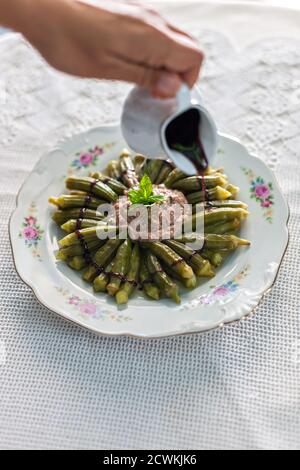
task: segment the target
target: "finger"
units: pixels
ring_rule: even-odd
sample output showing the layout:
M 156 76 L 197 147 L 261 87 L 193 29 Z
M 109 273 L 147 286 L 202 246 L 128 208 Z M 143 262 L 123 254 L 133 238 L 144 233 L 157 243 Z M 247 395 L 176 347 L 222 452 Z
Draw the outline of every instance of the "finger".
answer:
M 179 34 L 188 38 L 194 42 L 196 44 L 197 44 L 197 40 L 191 35 L 187 32 L 183 30 L 171 23 L 167 22 L 166 21 L 166 26 L 173 32 Z
M 165 61 L 166 65 L 165 66 L 167 70 L 172 71 L 179 74 L 188 85 L 191 89 L 198 79 L 200 72 L 204 59 L 204 55 L 202 51 L 197 47 L 195 45 L 191 46 L 190 39 L 187 38 L 189 42 L 188 46 L 182 42 L 182 38 L 180 38 L 180 43 L 175 46 L 171 47 Z
M 167 72 L 169 71 L 160 70 L 122 60 L 120 57 L 111 57 L 108 63 L 99 67 L 99 78 L 114 79 L 134 83 L 140 86 L 147 88 L 154 97 L 163 98 L 170 98 L 176 95 L 182 84 L 182 78 L 177 74 Z
M 198 80 L 200 75 L 204 60 L 204 57 L 201 62 L 196 67 L 192 67 L 191 69 L 186 71 L 181 74 L 182 80 L 184 82 L 188 84 L 190 88 L 192 88 Z
M 157 18 L 162 18 L 161 14 L 154 8 L 152 6 L 145 4 L 147 5 L 141 5 L 141 1 L 127 0 L 127 3 L 141 9 L 143 14 L 147 13 Z
M 176 74 L 164 71 L 160 72 L 157 72 L 158 76 L 154 84 L 150 89 L 151 94 L 155 97 L 163 99 L 175 97 L 179 90 L 183 82 L 180 76 Z
M 134 57 L 140 57 L 139 63 L 146 64 L 152 68 L 164 69 L 172 73 L 178 74 L 183 77 L 189 86 L 192 87 L 198 79 L 199 73 L 204 59 L 204 55 L 191 37 L 168 29 L 162 31 L 156 31 L 151 41 L 146 41 L 141 44 L 142 48 L 138 50 L 139 46 L 132 46 L 135 52 Z

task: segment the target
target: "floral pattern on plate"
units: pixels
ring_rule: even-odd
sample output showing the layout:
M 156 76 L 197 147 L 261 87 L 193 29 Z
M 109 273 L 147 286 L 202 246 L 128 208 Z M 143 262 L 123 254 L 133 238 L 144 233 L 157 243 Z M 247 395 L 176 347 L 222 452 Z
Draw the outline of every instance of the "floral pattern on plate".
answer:
M 199 306 L 209 306 L 217 302 L 221 303 L 226 300 L 226 301 L 237 293 L 241 285 L 241 281 L 246 278 L 250 271 L 250 266 L 248 265 L 241 271 L 231 280 L 218 286 L 210 285 L 210 292 L 199 297 L 183 305 L 180 309 L 191 309 L 195 308 Z
M 242 167 L 242 170 L 249 180 L 250 184 L 250 197 L 260 204 L 263 210 L 264 218 L 271 224 L 273 220 L 273 208 L 274 204 L 273 185 L 271 182 L 267 183 L 265 181 L 262 177 L 256 176 L 252 170 L 244 167 Z
M 127 322 L 132 320 L 132 318 L 126 315 L 124 315 L 117 310 L 111 311 L 102 306 L 99 306 L 96 300 L 88 300 L 75 295 L 71 294 L 69 290 L 59 287 L 55 287 L 58 293 L 63 296 L 65 300 L 67 305 L 71 307 L 74 312 L 81 318 L 85 320 L 91 319 L 104 320 L 108 320 L 118 322 Z
M 43 231 L 38 223 L 37 214 L 37 209 L 36 205 L 33 201 L 28 210 L 28 215 L 24 218 L 21 229 L 19 233 L 19 238 L 23 239 L 25 243 L 25 246 L 29 248 L 34 258 L 38 259 L 40 261 L 42 260 L 39 248 L 39 245 L 42 239 L 44 234 L 44 229 Z
M 69 175 L 75 173 L 73 172 L 79 171 L 83 169 L 87 169 L 96 166 L 98 162 L 100 156 L 104 154 L 105 151 L 111 149 L 115 145 L 115 141 L 110 143 L 107 143 L 102 146 L 98 146 L 91 148 L 87 151 L 81 152 L 76 153 L 76 158 L 72 162 L 68 172 Z

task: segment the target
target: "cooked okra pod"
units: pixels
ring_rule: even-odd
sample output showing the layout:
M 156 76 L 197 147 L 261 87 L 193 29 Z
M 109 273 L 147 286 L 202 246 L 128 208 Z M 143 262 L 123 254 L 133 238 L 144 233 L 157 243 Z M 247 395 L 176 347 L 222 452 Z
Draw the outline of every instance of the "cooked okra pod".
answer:
M 143 245 L 150 250 L 154 255 L 160 259 L 177 273 L 181 278 L 186 279 L 193 277 L 193 271 L 191 267 L 186 263 L 184 259 L 180 256 L 173 250 L 166 245 L 160 242 L 150 242 Z
M 136 175 L 134 166 L 132 161 L 129 155 L 129 152 L 125 151 L 123 151 L 123 152 L 120 156 L 120 163 L 121 175 L 123 180 L 125 184 L 128 188 L 131 188 L 138 185 L 139 181 L 137 175 Z
M 139 278 L 140 262 L 140 252 L 138 244 L 135 244 L 132 252 L 132 256 L 130 262 L 130 268 L 126 276 L 126 281 L 122 285 L 119 291 L 117 292 L 116 297 L 117 304 L 121 305 L 122 304 L 126 304 L 138 285 Z
M 116 194 L 120 196 L 124 194 L 124 193 L 127 189 L 125 185 L 122 183 L 113 178 L 106 176 L 99 172 L 96 172 L 92 174 L 92 178 L 93 178 L 100 181 L 110 187 Z
M 207 233 L 204 237 L 201 235 L 193 233 L 189 234 L 184 234 L 183 236 L 178 242 L 191 244 L 196 241 L 202 241 L 205 248 L 212 250 L 234 250 L 240 246 L 249 246 L 250 244 L 249 240 L 242 239 L 234 235 L 230 234 L 226 235 L 211 234 Z
M 193 229 L 195 229 L 198 218 L 202 220 L 204 216 L 204 222 L 205 226 L 208 225 L 214 225 L 218 223 L 223 223 L 237 219 L 242 220 L 246 219 L 249 213 L 247 210 L 240 208 L 215 208 L 211 210 L 205 211 L 205 215 L 201 212 L 193 215 L 192 219 L 193 223 Z
M 168 162 L 164 162 L 160 172 L 157 177 L 154 183 L 158 185 L 164 183 L 172 171 L 172 167 Z
M 215 273 L 214 273 L 209 262 L 201 257 L 202 256 L 191 248 L 181 243 L 174 240 L 166 240 L 165 243 L 179 255 L 186 260 L 186 261 L 192 268 L 195 274 L 199 277 L 213 277 Z
M 55 212 L 52 216 L 53 221 L 59 225 L 60 226 L 70 220 L 75 220 L 83 218 L 90 219 L 101 220 L 105 217 L 99 212 L 94 210 L 88 209 L 84 209 L 76 208 L 78 209 L 59 210 Z
M 191 193 L 186 196 L 189 203 L 192 204 L 197 204 L 205 201 L 204 200 L 204 199 L 210 201 L 216 200 L 220 201 L 221 200 L 225 200 L 231 197 L 231 193 L 224 188 L 220 186 L 216 186 L 215 188 L 212 188 L 205 191 L 200 191 Z
M 177 168 L 173 169 L 165 181 L 165 186 L 168 188 L 172 188 L 175 183 L 187 177 L 187 175 Z
M 213 200 L 208 203 L 206 208 L 208 209 L 213 208 L 242 208 L 246 210 L 248 209 L 248 205 L 242 202 L 237 200 L 232 200 L 228 199 L 226 200 Z
M 156 183 L 155 182 L 158 177 L 160 173 L 164 162 L 162 161 L 164 160 L 149 160 L 146 165 L 144 173 L 146 173 L 149 177 L 151 179 L 152 183 Z
M 178 285 L 174 282 L 172 280 L 166 273 L 163 269 L 162 266 L 156 256 L 149 252 L 146 257 L 147 266 L 156 284 L 166 295 L 166 296 L 170 298 L 179 304 L 181 300 L 179 294 L 179 289 Z
M 102 183 L 102 182 L 90 177 L 81 177 L 69 176 L 66 181 L 66 187 L 71 190 L 78 190 L 85 191 L 91 193 L 104 200 L 110 202 L 114 202 L 118 199 L 118 195 L 106 184 Z
M 163 268 L 167 274 L 171 277 L 173 277 L 181 283 L 185 288 L 190 289 L 194 289 L 197 285 L 197 278 L 195 274 L 194 275 L 192 278 L 188 279 L 184 279 L 180 278 L 177 274 L 172 271 L 173 270 L 166 265 L 163 265 Z
M 61 248 L 56 254 L 56 259 L 59 260 L 66 261 L 71 257 L 77 256 L 84 255 L 84 248 L 80 245 L 73 245 L 65 248 Z M 94 249 L 99 248 L 105 243 L 97 239 L 93 240 L 86 243 L 86 245 L 89 251 L 91 251 Z
M 215 252 L 211 251 L 206 248 L 201 252 L 201 253 L 203 257 L 210 261 L 210 262 L 213 266 L 217 268 L 220 267 L 225 260 L 228 255 L 228 252 Z
M 141 262 L 140 271 L 139 276 L 140 274 L 140 282 L 143 290 L 146 295 L 150 298 L 154 300 L 159 300 L 160 298 L 160 290 L 154 283 L 152 279 L 149 271 L 145 263 L 145 261 L 142 257 Z M 144 257 L 144 252 L 143 255 Z
M 241 223 L 239 219 L 233 219 L 233 220 L 226 223 L 217 224 L 213 225 L 209 225 L 205 227 L 205 233 L 216 234 L 220 235 L 229 233 L 230 232 L 234 232 L 240 228 L 241 227 Z
M 74 196 L 75 195 L 86 196 L 91 195 L 88 192 L 72 190 L 68 192 L 70 193 L 69 194 Z
M 106 203 L 106 201 L 98 199 L 94 197 L 81 195 L 63 195 L 56 198 L 54 197 L 49 198 L 49 202 L 55 205 L 61 209 L 77 208 L 81 208 L 83 207 L 91 209 L 97 209 L 101 205 Z
M 91 219 L 81 219 L 79 220 L 71 219 L 61 226 L 61 229 L 69 234 L 74 232 L 79 229 L 83 229 L 88 228 L 100 226 L 107 226 L 106 222 L 99 221 Z
M 77 271 L 80 271 L 87 266 L 87 261 L 85 257 L 81 255 L 80 255 L 70 258 L 67 262 L 67 264 L 73 269 Z M 95 250 L 91 250 L 90 252 L 92 256 L 94 254 Z
M 122 177 L 121 179 L 120 161 L 114 160 L 113 160 L 109 162 L 107 166 L 107 171 L 110 177 L 118 181 L 121 181 Z
M 208 175 L 203 177 L 201 176 L 193 176 L 179 180 L 174 184 L 172 186 L 173 189 L 177 189 L 182 191 L 185 193 L 194 192 L 200 189 L 204 178 L 205 188 L 209 189 L 218 186 L 224 186 L 226 183 L 226 179 L 222 176 Z
M 205 239 L 205 247 L 211 250 L 217 250 L 215 251 L 224 250 L 234 250 L 241 246 L 249 246 L 250 244 L 249 240 L 242 239 L 233 235 L 224 235 L 210 234 L 206 234 Z
M 134 166 L 137 177 L 141 179 L 144 173 L 144 168 L 146 164 L 147 160 L 143 155 L 136 155 L 134 159 Z
M 92 241 L 96 239 L 97 240 L 105 239 L 105 237 L 101 238 L 99 235 L 101 234 L 109 236 L 110 233 L 116 234 L 116 227 L 112 226 L 98 226 L 96 227 L 92 227 L 78 230 L 66 236 L 58 242 L 58 243 L 61 248 L 81 244 L 80 236 L 87 242 Z
M 113 258 L 116 251 L 122 243 L 123 240 L 113 239 L 107 241 L 96 253 L 93 257 L 93 265 L 89 266 L 85 272 L 84 271 L 83 279 L 88 282 L 93 282 L 96 276 L 100 274 L 99 270 L 103 269 L 109 261 Z
M 126 275 L 130 264 L 132 248 L 130 247 L 132 246 L 131 242 L 128 238 L 118 249 L 116 256 L 113 262 L 112 270 L 109 284 L 107 286 L 107 290 L 110 296 L 114 296 L 118 291 L 122 282 L 122 278 Z
M 113 264 L 113 262 L 111 262 L 106 268 L 105 266 L 105 271 L 95 278 L 93 283 L 94 291 L 97 292 L 105 292 L 110 278 L 110 274 L 112 270 Z
M 230 192 L 232 196 L 233 197 L 234 197 L 239 193 L 240 189 L 240 188 L 236 186 L 231 184 L 227 184 L 226 186 L 226 190 Z

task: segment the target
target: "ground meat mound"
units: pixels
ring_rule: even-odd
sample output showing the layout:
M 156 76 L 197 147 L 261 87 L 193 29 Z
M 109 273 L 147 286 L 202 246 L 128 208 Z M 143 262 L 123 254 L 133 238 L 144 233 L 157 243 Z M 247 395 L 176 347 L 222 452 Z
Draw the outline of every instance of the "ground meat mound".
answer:
M 151 241 L 174 238 L 176 231 L 181 229 L 181 222 L 191 214 L 186 209 L 188 202 L 184 194 L 177 190 L 168 189 L 163 185 L 153 185 L 153 194 L 164 196 L 164 201 L 154 205 L 142 207 L 143 211 L 142 215 L 134 208 L 128 196 L 128 192 L 114 204 L 117 224 L 121 226 L 125 226 L 127 221 L 128 226 L 136 229 L 139 234 L 137 239 L 141 241 Z M 132 239 L 132 232 L 129 233 Z M 172 205 L 172 211 L 170 209 Z

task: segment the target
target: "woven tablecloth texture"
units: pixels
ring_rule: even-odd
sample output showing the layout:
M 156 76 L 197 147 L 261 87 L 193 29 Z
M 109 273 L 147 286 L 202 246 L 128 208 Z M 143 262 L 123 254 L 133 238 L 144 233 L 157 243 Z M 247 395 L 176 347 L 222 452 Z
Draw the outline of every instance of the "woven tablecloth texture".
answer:
M 0 42 L 0 214 L 0 316 L 0 448 L 53 449 L 216 449 L 300 449 L 300 283 L 299 279 L 300 187 L 300 44 L 288 39 L 269 39 L 238 54 L 224 36 L 208 31 L 195 31 L 208 56 L 201 84 L 202 93 L 221 130 L 240 137 L 245 144 L 273 167 L 290 206 L 290 243 L 274 289 L 265 297 L 254 317 L 211 333 L 157 340 L 99 337 L 66 322 L 39 305 L 31 291 L 20 280 L 15 272 L 8 235 L 8 221 L 20 186 L 41 155 L 63 137 L 118 118 L 128 85 L 74 79 L 53 72 L 18 34 Z

